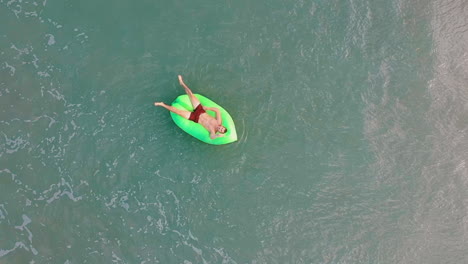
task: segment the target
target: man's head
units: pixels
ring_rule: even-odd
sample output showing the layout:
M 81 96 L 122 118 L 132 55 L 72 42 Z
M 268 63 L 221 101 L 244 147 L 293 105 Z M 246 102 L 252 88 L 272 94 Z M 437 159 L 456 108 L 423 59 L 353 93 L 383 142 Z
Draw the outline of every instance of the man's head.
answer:
M 224 126 L 220 125 L 217 127 L 217 132 L 224 134 L 228 131 L 227 130 Z

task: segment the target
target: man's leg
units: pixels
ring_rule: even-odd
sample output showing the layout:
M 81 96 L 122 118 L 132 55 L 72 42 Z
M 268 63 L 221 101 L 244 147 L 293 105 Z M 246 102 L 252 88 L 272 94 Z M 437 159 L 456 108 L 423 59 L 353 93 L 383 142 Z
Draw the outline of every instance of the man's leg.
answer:
M 179 75 L 179 81 L 180 85 L 184 87 L 185 91 L 189 97 L 189 98 L 194 109 L 200 104 L 200 101 L 194 96 L 192 92 L 184 82 L 183 83 L 182 77 L 183 76 Z
M 157 106 L 161 106 L 172 112 L 177 114 L 182 117 L 186 119 L 189 119 L 191 114 L 191 112 L 179 109 L 172 106 L 166 105 L 165 103 L 161 102 L 155 102 L 154 105 Z

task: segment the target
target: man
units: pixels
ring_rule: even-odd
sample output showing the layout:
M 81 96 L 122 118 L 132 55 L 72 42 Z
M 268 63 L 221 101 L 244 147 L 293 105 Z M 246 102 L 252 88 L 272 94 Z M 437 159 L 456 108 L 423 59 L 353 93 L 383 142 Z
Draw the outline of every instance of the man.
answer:
M 202 106 L 199 100 L 194 96 L 192 92 L 183 81 L 182 76 L 178 75 L 179 82 L 181 86 L 183 86 L 189 98 L 194 109 L 193 113 L 189 111 L 179 109 L 172 106 L 167 105 L 162 102 L 155 102 L 154 105 L 157 106 L 161 106 L 174 113 L 179 115 L 184 118 L 200 124 L 210 133 L 210 138 L 213 139 L 224 136 L 227 130 L 222 124 L 222 120 L 220 112 L 218 108 L 214 107 L 206 107 Z M 213 111 L 216 115 L 216 119 L 206 113 L 206 111 Z

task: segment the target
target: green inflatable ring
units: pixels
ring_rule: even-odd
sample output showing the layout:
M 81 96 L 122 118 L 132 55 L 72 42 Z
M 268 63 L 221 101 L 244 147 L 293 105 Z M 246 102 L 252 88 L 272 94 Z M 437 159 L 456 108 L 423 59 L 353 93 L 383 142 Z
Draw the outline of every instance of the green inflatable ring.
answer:
M 206 143 L 215 145 L 219 145 L 231 143 L 237 141 L 237 135 L 234 123 L 232 118 L 228 112 L 223 108 L 211 100 L 199 94 L 194 94 L 199 100 L 202 105 L 206 107 L 215 107 L 219 109 L 221 114 L 222 120 L 222 125 L 227 128 L 227 131 L 223 137 L 219 137 L 214 139 L 211 139 L 208 131 L 201 125 L 192 121 L 186 119 L 174 113 L 170 112 L 171 116 L 173 120 L 176 124 L 178 126 L 187 133 L 200 140 Z M 172 106 L 179 109 L 186 110 L 191 112 L 194 110 L 187 94 L 178 96 L 172 103 Z M 215 113 L 211 111 L 207 111 L 208 114 L 215 117 Z

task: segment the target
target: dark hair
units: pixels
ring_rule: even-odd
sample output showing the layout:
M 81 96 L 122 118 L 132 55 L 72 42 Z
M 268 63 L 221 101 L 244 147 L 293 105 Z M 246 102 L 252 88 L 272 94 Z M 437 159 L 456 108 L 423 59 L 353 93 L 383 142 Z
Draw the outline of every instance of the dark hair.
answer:
M 226 134 L 228 130 L 227 129 L 227 128 L 222 125 L 219 126 L 222 127 L 226 130 L 221 134 Z

